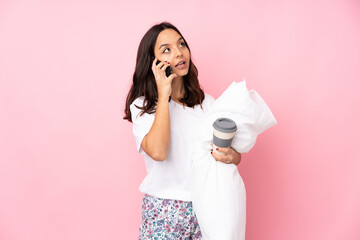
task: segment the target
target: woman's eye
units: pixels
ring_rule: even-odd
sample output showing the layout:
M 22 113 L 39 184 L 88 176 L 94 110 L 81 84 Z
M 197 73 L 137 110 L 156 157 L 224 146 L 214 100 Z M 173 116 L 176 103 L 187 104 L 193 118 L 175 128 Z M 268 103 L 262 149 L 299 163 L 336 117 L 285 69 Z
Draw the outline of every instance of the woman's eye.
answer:
M 185 46 L 186 46 L 184 42 L 181 42 L 180 45 Z M 169 50 L 171 49 L 167 48 L 163 51 L 164 54 L 166 50 L 169 49 Z

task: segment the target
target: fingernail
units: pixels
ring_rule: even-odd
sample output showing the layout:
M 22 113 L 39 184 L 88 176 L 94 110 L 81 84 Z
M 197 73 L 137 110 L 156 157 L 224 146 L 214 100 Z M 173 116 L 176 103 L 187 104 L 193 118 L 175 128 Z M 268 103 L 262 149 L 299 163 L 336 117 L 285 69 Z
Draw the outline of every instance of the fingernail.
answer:
M 211 153 L 212 154 L 213 154 L 212 150 Z
M 217 152 L 219 149 L 220 148 L 216 148 Z

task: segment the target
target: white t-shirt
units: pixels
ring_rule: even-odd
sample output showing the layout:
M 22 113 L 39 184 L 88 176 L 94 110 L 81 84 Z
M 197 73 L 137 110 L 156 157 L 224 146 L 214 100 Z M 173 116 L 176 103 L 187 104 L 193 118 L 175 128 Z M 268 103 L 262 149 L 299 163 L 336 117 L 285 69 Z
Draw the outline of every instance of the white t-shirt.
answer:
M 190 175 L 192 143 L 194 139 L 195 129 L 197 125 L 205 114 L 210 108 L 215 99 L 210 95 L 206 93 L 202 106 L 202 110 L 199 103 L 194 108 L 184 107 L 172 100 L 169 103 L 170 125 L 170 144 L 166 160 L 162 161 L 155 161 L 148 155 L 144 151 L 141 146 L 142 140 L 149 131 L 151 129 L 156 113 L 150 114 L 145 113 L 140 117 L 141 110 L 134 106 L 143 106 L 144 96 L 138 98 L 130 105 L 130 109 L 133 123 L 133 133 L 135 137 L 138 152 L 144 156 L 147 175 L 139 187 L 139 191 L 159 198 L 183 200 L 184 201 L 191 201 L 190 190 Z

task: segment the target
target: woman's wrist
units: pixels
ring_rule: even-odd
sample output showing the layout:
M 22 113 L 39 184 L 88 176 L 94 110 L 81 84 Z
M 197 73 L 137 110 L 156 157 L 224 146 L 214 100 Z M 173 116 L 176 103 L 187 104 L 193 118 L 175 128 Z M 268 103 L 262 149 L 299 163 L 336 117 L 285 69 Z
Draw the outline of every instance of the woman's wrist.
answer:
M 168 102 L 169 100 L 169 96 L 163 95 L 159 95 L 158 100 L 158 102 Z

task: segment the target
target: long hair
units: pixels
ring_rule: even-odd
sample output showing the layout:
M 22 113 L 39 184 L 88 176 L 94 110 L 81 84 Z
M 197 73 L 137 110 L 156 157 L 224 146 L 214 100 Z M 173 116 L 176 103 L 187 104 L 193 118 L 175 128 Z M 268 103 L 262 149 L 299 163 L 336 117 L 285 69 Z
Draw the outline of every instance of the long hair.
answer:
M 155 78 L 151 68 L 152 62 L 151 56 L 154 56 L 154 49 L 157 38 L 160 32 L 170 28 L 174 30 L 182 37 L 183 37 L 179 30 L 169 22 L 162 22 L 162 23 L 152 26 L 143 37 L 138 48 L 135 71 L 133 77 L 132 85 L 128 93 L 124 110 L 125 114 L 124 119 L 132 122 L 130 108 L 131 103 L 137 98 L 144 95 L 144 107 L 135 106 L 142 110 L 140 116 L 145 113 L 153 113 L 157 110 L 155 108 L 157 104 L 158 96 L 157 86 Z M 190 49 L 184 37 L 183 39 L 189 51 L 190 55 L 189 72 L 183 77 L 184 81 L 184 85 L 185 93 L 183 98 L 179 99 L 180 102 L 185 104 L 189 107 L 195 108 L 194 106 L 203 102 L 205 96 L 203 91 L 200 86 L 198 79 L 198 70 L 191 60 L 191 54 Z

